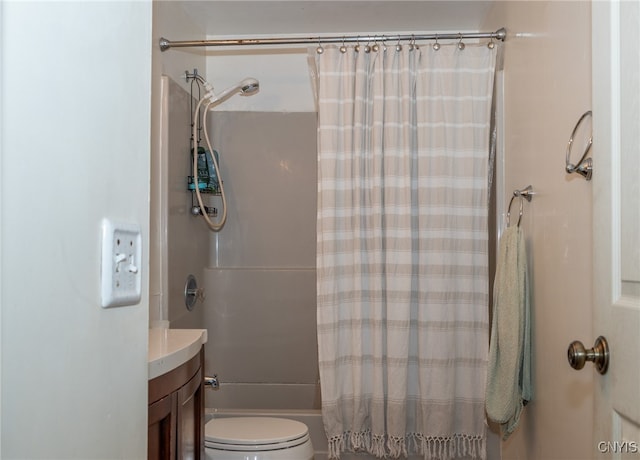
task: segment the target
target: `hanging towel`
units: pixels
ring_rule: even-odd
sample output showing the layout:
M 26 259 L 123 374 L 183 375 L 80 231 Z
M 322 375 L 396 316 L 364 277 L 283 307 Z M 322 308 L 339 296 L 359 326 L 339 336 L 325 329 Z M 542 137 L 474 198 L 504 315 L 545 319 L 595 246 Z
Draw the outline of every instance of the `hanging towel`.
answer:
M 517 225 L 506 228 L 500 242 L 500 248 L 494 285 L 493 317 L 489 353 L 486 392 L 486 410 L 488 418 L 500 424 L 505 441 L 517 427 L 523 407 L 532 399 L 531 369 L 530 318 L 530 306 L 525 243 L 521 229 Z

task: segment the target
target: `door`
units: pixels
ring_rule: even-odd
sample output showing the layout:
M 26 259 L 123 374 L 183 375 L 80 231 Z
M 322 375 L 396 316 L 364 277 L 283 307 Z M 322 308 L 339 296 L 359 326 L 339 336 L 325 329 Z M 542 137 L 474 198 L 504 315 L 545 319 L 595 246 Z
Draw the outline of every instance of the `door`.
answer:
M 593 278 L 594 308 L 594 336 L 603 335 L 609 341 L 610 357 L 609 369 L 605 375 L 596 374 L 595 397 L 594 458 L 639 458 L 640 452 L 640 175 L 640 34 L 637 29 L 640 22 L 640 0 L 609 1 L 593 0 L 592 5 L 593 150 L 593 204 L 594 271 Z

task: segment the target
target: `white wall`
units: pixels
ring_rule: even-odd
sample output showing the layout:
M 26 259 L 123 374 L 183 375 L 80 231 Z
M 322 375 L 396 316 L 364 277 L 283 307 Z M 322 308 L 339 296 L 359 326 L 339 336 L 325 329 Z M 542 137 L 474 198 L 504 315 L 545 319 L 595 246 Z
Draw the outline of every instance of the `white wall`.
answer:
M 149 168 L 151 45 L 151 3 L 135 1 L 129 2 L 3 2 L 1 30 L 2 136 L 1 202 L 0 209 L 2 358 L 1 367 L 2 458 L 146 458 L 147 378 L 148 262 L 142 264 L 143 297 L 139 305 L 107 309 L 100 307 L 100 223 L 104 217 L 141 225 L 144 260 L 148 257 L 149 225 Z
M 514 189 L 532 185 L 536 193 L 531 203 L 525 203 L 522 225 L 527 241 L 532 288 L 534 400 L 524 410 L 519 428 L 503 446 L 503 459 L 562 460 L 595 458 L 596 453 L 592 430 L 594 370 L 590 366 L 578 372 L 569 367 L 566 356 L 567 347 L 575 338 L 593 344 L 591 312 L 592 296 L 589 284 L 592 277 L 591 183 L 565 173 L 565 149 L 573 127 L 583 112 L 591 108 L 591 9 L 588 1 L 506 1 L 497 3 L 489 17 L 488 27 L 506 26 L 509 34 L 504 45 L 505 107 L 504 119 L 505 153 L 504 187 L 507 201 Z
M 205 38 L 201 28 L 194 23 L 184 11 L 180 1 L 154 0 L 153 5 L 153 30 L 152 35 L 154 104 L 159 96 L 156 86 L 160 84 L 159 80 L 162 74 L 168 76 L 180 84 L 185 90 L 189 90 L 190 86 L 185 77 L 185 71 L 192 73 L 194 68 L 198 69 L 203 76 L 205 72 L 205 49 L 196 47 L 188 48 L 176 48 L 163 52 L 159 49 L 159 41 L 161 37 L 177 40 L 182 39 L 191 39 L 196 40 Z

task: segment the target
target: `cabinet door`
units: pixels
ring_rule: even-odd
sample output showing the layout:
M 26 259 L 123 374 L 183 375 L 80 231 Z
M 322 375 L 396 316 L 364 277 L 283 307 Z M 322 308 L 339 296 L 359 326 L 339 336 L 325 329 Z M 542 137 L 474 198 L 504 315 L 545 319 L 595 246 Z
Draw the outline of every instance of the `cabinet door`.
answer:
M 149 406 L 148 413 L 148 460 L 171 460 L 175 458 L 176 448 L 175 438 L 176 422 L 176 413 L 175 408 L 177 397 L 175 392 L 157 401 Z
M 204 459 L 204 396 L 203 392 L 204 388 L 204 377 L 202 368 L 200 368 L 196 374 L 182 387 L 177 391 L 177 397 L 178 427 L 177 425 L 178 434 L 177 438 L 178 458 L 184 460 L 199 460 Z

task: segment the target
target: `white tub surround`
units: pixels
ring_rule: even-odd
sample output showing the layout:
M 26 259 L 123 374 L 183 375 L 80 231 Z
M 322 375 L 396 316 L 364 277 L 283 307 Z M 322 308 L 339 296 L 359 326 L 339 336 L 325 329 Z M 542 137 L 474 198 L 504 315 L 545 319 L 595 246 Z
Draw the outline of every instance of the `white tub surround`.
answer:
M 192 358 L 200 351 L 202 347 L 207 341 L 207 329 L 172 329 L 158 328 L 149 330 L 148 371 L 148 376 L 149 380 L 164 374 L 178 367 Z

